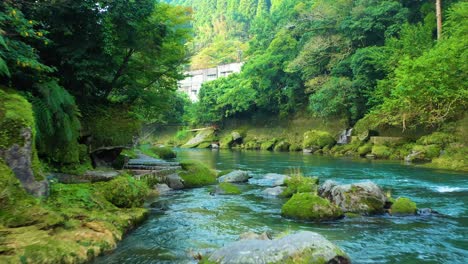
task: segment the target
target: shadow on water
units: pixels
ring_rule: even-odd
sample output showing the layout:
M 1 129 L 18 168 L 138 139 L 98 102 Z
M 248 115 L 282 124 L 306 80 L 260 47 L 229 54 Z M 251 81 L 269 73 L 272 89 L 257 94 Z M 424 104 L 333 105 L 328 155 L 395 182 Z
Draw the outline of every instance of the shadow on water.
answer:
M 249 170 L 254 177 L 260 177 L 266 173 L 285 173 L 291 168 L 300 168 L 305 175 L 319 176 L 321 181 L 331 179 L 344 183 L 371 180 L 386 189 L 391 190 L 393 196 L 408 196 L 418 203 L 419 208 L 430 207 L 444 215 L 438 216 L 399 217 L 385 216 L 349 218 L 341 220 L 322 223 L 310 223 L 285 219 L 280 216 L 281 207 L 285 200 L 261 197 L 261 192 L 264 187 L 249 185 L 240 186 L 243 190 L 242 195 L 233 196 L 209 195 L 210 187 L 175 192 L 171 195 L 158 198 L 154 201 L 165 204 L 162 209 L 152 211 L 150 219 L 126 237 L 112 254 L 95 259 L 95 263 L 196 263 L 192 256 L 199 253 L 204 254 L 238 239 L 239 234 L 249 231 L 270 233 L 274 236 L 299 230 L 317 231 L 344 249 L 350 256 L 354 263 L 465 263 L 468 258 L 468 215 L 466 209 L 468 198 L 468 178 L 466 174 L 407 166 L 399 162 L 370 161 L 363 159 L 341 159 L 296 153 L 282 153 L 255 151 L 238 151 L 182 150 L 178 151 L 178 159 L 183 160 L 189 159 L 202 161 L 209 166 L 220 170 L 227 169 Z

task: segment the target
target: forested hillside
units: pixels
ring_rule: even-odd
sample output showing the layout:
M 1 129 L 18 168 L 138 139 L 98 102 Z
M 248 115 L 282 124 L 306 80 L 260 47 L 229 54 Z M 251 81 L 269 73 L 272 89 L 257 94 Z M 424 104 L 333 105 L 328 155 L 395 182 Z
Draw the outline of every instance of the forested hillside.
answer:
M 195 65 L 203 54 L 208 53 L 214 59 L 218 53 L 209 49 L 217 45 L 216 38 L 246 42 L 248 46 L 245 56 L 247 60 L 241 74 L 207 83 L 200 93 L 200 102 L 192 107 L 193 114 L 187 116 L 191 121 L 197 123 L 219 122 L 227 118 L 248 115 L 259 112 L 282 117 L 305 111 L 316 117 L 329 118 L 345 118 L 351 126 L 365 117 L 366 126 L 371 127 L 382 125 L 400 127 L 404 130 L 419 127 L 439 127 L 446 122 L 459 119 L 464 115 L 468 98 L 466 61 L 468 40 L 465 36 L 468 32 L 465 21 L 468 15 L 468 4 L 463 1 L 443 1 L 443 24 L 442 37 L 437 39 L 435 1 L 360 0 L 356 1 L 335 1 L 321 0 L 307 1 L 287 0 L 268 3 L 253 1 L 237 5 L 238 11 L 226 7 L 229 3 L 199 0 L 190 3 L 194 6 L 195 45 L 208 46 L 197 53 L 192 61 Z M 225 18 L 230 28 L 217 32 L 219 18 Z M 227 51 L 231 44 L 222 49 Z M 231 14 L 240 14 L 239 18 Z

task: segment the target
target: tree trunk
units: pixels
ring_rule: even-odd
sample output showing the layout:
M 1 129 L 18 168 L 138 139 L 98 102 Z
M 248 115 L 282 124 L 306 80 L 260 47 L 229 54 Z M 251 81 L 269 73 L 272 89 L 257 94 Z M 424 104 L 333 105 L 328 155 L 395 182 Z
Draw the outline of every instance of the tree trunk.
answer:
M 441 0 L 436 0 L 436 9 L 437 27 L 437 38 L 438 40 L 441 39 L 442 33 L 442 17 L 441 4 Z

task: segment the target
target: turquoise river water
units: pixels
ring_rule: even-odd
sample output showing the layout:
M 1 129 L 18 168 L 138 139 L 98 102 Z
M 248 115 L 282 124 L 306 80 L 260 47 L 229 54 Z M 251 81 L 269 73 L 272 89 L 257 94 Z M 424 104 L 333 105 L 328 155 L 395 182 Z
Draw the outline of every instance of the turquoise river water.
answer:
M 237 151 L 185 150 L 179 149 L 178 160 L 198 160 L 218 170 L 231 169 L 240 169 L 250 171 L 254 178 L 251 184 L 239 185 L 243 191 L 241 195 L 210 195 L 210 187 L 179 191 L 149 202 L 156 202 L 166 210 L 152 210 L 148 220 L 125 238 L 113 253 L 96 259 L 93 263 L 196 263 L 193 256 L 199 254 L 204 254 L 236 240 L 241 233 L 249 231 L 258 232 L 268 232 L 274 236 L 300 230 L 307 230 L 320 233 L 343 249 L 350 257 L 353 263 L 468 263 L 468 174 L 420 168 L 396 162 L 374 161 L 359 159 L 335 158 L 297 153 L 286 153 L 255 151 Z M 321 182 L 329 178 L 342 183 L 349 183 L 370 180 L 390 191 L 394 197 L 403 196 L 409 197 L 417 203 L 419 208 L 432 208 L 442 215 L 401 217 L 383 216 L 349 218 L 323 223 L 313 223 L 286 219 L 279 216 L 284 199 L 262 197 L 261 192 L 265 187 L 254 184 L 256 178 L 260 178 L 267 173 L 286 173 L 292 168 L 300 168 L 304 175 L 318 176 Z

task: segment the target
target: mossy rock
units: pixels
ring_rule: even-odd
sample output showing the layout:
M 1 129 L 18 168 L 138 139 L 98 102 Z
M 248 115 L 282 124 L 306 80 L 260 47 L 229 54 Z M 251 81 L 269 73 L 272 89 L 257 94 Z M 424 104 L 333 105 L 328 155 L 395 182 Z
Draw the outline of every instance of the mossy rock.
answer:
M 385 159 L 389 158 L 392 154 L 392 152 L 390 148 L 384 145 L 373 145 L 371 153 L 376 157 L 380 159 Z
M 325 131 L 313 130 L 304 133 L 303 145 L 303 149 L 320 149 L 326 146 L 331 147 L 336 144 L 336 142 L 333 136 L 329 133 Z
M 366 143 L 366 144 L 359 147 L 357 151 L 359 156 L 366 156 L 364 155 L 368 154 L 372 152 L 372 144 L 368 143 Z
M 262 143 L 261 142 L 260 149 L 263 150 L 273 150 L 275 146 L 276 142 L 277 144 L 277 139 L 270 139 L 266 141 Z
M 261 147 L 261 143 L 255 140 L 251 141 L 249 141 L 243 144 L 244 149 L 251 150 L 259 150 Z
M 441 132 L 434 132 L 434 133 L 422 137 L 418 139 L 416 143 L 417 143 L 421 145 L 438 145 L 443 147 L 451 143 L 456 141 L 456 137 L 452 134 Z
M 126 175 L 122 175 L 112 180 L 101 185 L 105 198 L 114 205 L 120 208 L 124 208 L 141 207 L 145 199 L 149 192 L 149 189 L 145 182 L 137 180 L 130 176 Z
M 217 181 L 216 172 L 199 162 L 193 162 L 188 161 L 180 163 L 182 170 L 179 174 L 184 181 L 184 187 L 188 188 L 192 188 L 215 184 Z
M 235 170 L 232 169 L 227 169 L 229 170 L 224 170 L 217 172 L 216 178 L 217 176 L 218 178 L 227 174 L 231 173 L 231 172 Z
M 220 148 L 225 149 L 227 149 L 231 148 L 232 144 L 234 141 L 230 133 L 229 135 L 227 135 L 221 139 L 219 143 L 220 143 Z
M 300 151 L 302 150 L 302 146 L 300 144 L 292 143 L 289 147 L 289 151 L 294 152 Z
M 283 197 L 291 197 L 293 194 L 298 193 L 306 193 L 308 192 L 316 194 L 318 189 L 319 179 L 316 177 L 307 177 L 299 175 L 295 175 L 297 176 L 293 176 L 290 178 L 285 180 L 286 187 L 283 191 L 281 195 Z
M 443 169 L 457 170 L 462 171 L 468 171 L 468 159 L 465 157 L 468 157 L 468 147 L 461 145 L 457 145 L 453 146 L 446 148 L 443 154 L 436 158 L 432 159 L 431 163 L 424 165 L 427 167 Z
M 417 212 L 417 207 L 416 203 L 405 197 L 400 197 L 395 200 L 390 209 L 392 215 L 415 215 Z
M 167 159 L 172 159 L 176 158 L 176 154 L 173 150 L 172 148 L 168 147 L 154 147 L 153 146 L 152 151 L 156 154 L 162 159 L 169 160 Z
M 289 143 L 285 141 L 280 141 L 279 143 L 275 145 L 274 150 L 275 151 L 289 151 L 290 143 Z
M 218 185 L 218 190 L 215 192 L 218 194 L 234 195 L 241 194 L 241 190 L 235 185 L 231 183 L 225 182 L 223 182 Z
M 281 210 L 281 214 L 286 217 L 303 220 L 318 221 L 331 220 L 338 219 L 343 217 L 343 213 L 340 208 L 333 204 L 328 200 L 320 197 L 315 194 L 311 193 L 296 193 L 283 205 Z
M 206 148 L 210 148 L 212 144 L 212 141 L 206 141 L 208 142 L 203 142 L 199 144 L 196 148 L 204 149 Z
M 441 151 L 441 147 L 439 145 L 433 144 L 431 145 L 417 145 L 413 146 L 412 151 L 414 153 L 418 153 L 420 154 L 414 156 L 411 160 L 425 160 L 429 161 L 433 159 L 434 158 L 439 157 Z

